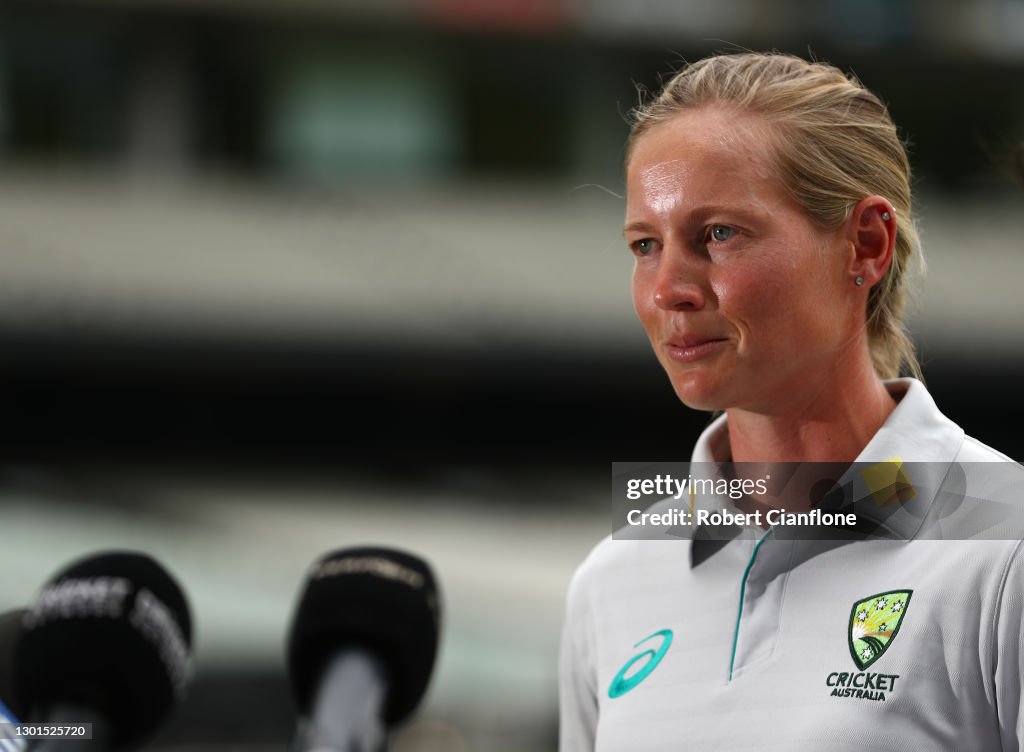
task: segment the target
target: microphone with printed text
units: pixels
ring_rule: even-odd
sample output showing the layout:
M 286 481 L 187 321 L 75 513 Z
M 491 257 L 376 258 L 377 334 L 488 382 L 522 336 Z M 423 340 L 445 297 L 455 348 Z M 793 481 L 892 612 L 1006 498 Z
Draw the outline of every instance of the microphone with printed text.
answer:
M 301 716 L 295 742 L 296 752 L 378 752 L 386 746 L 386 728 L 404 720 L 412 713 L 426 692 L 436 656 L 440 625 L 440 607 L 437 583 L 428 564 L 410 553 L 383 548 L 365 547 L 337 550 L 318 559 L 311 568 L 295 612 L 287 643 L 287 663 L 293 694 Z
M 190 674 L 192 627 L 188 604 L 182 588 L 162 566 L 145 554 L 114 550 L 89 556 L 66 566 L 51 579 L 25 613 L 14 663 L 15 692 L 26 713 L 23 722 L 58 724 L 92 723 L 92 740 L 70 737 L 36 740 L 29 749 L 63 752 L 117 750 L 135 747 L 152 735 L 184 693 Z

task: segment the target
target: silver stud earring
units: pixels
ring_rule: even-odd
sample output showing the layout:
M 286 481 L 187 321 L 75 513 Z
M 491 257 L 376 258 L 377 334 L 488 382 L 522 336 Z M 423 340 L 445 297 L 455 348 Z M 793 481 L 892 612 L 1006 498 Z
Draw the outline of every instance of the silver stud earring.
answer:
M 891 219 L 891 215 L 888 211 L 884 211 L 881 216 L 882 220 L 887 222 Z
M 864 283 L 864 278 L 858 275 L 855 279 L 855 284 L 858 286 L 862 286 Z

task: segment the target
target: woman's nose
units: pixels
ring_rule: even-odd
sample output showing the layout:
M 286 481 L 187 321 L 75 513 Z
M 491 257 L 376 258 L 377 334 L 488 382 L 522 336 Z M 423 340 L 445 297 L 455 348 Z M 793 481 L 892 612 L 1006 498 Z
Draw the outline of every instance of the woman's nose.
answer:
M 654 303 L 663 310 L 698 310 L 704 307 L 706 298 L 696 267 L 698 261 L 687 259 L 684 250 L 667 248 L 663 250 L 653 291 Z

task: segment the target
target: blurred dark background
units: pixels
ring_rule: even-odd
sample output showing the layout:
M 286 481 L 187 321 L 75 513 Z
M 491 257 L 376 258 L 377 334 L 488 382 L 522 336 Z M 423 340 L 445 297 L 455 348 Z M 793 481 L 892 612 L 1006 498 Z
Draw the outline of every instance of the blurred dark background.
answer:
M 4 396 L 1 608 L 19 606 L 65 560 L 98 547 L 132 545 L 162 556 L 195 595 L 201 666 L 193 696 L 159 744 L 245 744 L 281 747 L 292 719 L 278 653 L 304 565 L 328 547 L 370 541 L 404 544 L 436 562 L 450 599 L 450 628 L 428 708 L 402 738 L 403 749 L 537 750 L 554 748 L 556 647 L 562 596 L 573 566 L 607 529 L 606 484 L 611 460 L 684 459 L 708 417 L 680 407 L 631 314 L 628 256 L 621 239 L 624 114 L 680 62 L 727 49 L 777 49 L 827 60 L 857 75 L 887 102 L 910 147 L 928 270 L 911 321 L 930 387 L 943 410 L 979 439 L 1021 459 L 1022 310 L 1024 187 L 1010 175 L 1011 152 L 1024 137 L 1024 4 L 1018 0 L 939 1 L 567 0 L 164 0 L 7 1 L 0 8 L 0 378 Z

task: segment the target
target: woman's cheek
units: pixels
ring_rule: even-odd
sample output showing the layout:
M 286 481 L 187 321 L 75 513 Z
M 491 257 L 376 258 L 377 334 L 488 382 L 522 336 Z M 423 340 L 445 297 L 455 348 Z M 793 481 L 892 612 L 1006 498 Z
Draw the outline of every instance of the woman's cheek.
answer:
M 753 324 L 764 318 L 771 318 L 775 310 L 781 305 L 785 305 L 788 297 L 784 288 L 773 275 L 769 266 L 757 264 L 748 266 L 739 273 L 721 274 L 711 281 L 711 287 L 717 300 L 720 313 L 728 318 Z
M 649 337 L 653 337 L 653 330 L 658 312 L 654 298 L 653 277 L 638 264 L 634 271 L 632 289 L 633 304 L 636 314 Z

